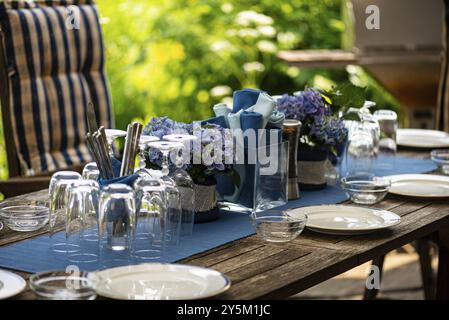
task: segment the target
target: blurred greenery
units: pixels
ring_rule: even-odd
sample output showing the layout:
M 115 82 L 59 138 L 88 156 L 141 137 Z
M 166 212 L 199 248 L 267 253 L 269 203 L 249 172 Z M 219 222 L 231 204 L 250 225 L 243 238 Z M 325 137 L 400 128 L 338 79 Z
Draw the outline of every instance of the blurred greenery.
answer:
M 290 67 L 275 56 L 279 50 L 298 49 L 341 49 L 343 34 L 347 28 L 342 14 L 343 0 L 245 0 L 97 0 L 100 12 L 106 47 L 107 71 L 113 98 L 117 127 L 123 129 L 132 119 L 146 122 L 153 116 L 168 116 L 179 121 L 189 122 L 212 116 L 212 105 L 222 101 L 231 101 L 232 91 L 247 87 L 261 88 L 273 95 L 302 90 L 306 85 L 326 89 L 348 80 L 359 86 L 367 87 L 367 99 L 377 101 L 379 106 L 398 108 L 398 103 L 377 83 L 359 67 L 353 66 L 340 70 L 301 69 Z M 0 155 L 0 177 L 6 177 L 4 144 L 2 140 Z

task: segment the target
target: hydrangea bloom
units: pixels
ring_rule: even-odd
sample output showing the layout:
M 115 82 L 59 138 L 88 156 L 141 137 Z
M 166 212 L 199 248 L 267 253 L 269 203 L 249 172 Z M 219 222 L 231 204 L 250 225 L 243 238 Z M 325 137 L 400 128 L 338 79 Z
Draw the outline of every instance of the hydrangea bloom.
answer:
M 320 93 L 314 90 L 301 91 L 297 96 L 290 96 L 286 94 L 278 101 L 278 110 L 285 114 L 286 118 L 291 119 L 295 119 L 301 121 L 303 125 L 302 130 L 302 140 L 315 145 L 323 145 L 329 147 L 333 147 L 342 142 L 346 137 L 347 133 L 342 120 L 333 116 L 331 106 L 326 103 Z
M 142 134 L 147 135 L 155 136 L 162 140 L 163 136 L 173 134 L 189 134 L 188 129 L 188 125 L 184 123 L 175 121 L 167 117 L 162 117 L 158 118 L 154 116 L 145 127 L 143 130 Z M 162 163 L 162 154 L 157 150 L 150 150 L 148 154 L 150 163 L 157 167 L 161 167 Z
M 208 124 L 202 127 L 200 123 L 188 124 L 175 121 L 167 117 L 157 118 L 153 117 L 143 130 L 143 134 L 156 136 L 162 139 L 164 135 L 175 134 L 188 134 L 196 136 L 201 143 L 193 142 L 190 157 L 190 163 L 184 167 L 191 175 L 194 181 L 205 181 L 207 177 L 211 176 L 218 171 L 225 171 L 230 169 L 233 157 L 232 148 L 226 148 L 232 140 L 231 133 L 219 126 L 214 124 Z M 162 161 L 162 156 L 160 152 L 156 150 L 151 150 L 148 154 L 150 163 L 155 167 L 161 167 Z

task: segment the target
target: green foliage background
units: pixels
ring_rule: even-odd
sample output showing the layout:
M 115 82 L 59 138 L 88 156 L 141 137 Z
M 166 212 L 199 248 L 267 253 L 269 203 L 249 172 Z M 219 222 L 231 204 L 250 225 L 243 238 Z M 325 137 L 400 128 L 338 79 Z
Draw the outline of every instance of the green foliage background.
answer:
M 221 101 L 230 101 L 233 91 L 246 87 L 260 88 L 274 95 L 302 90 L 306 85 L 328 89 L 333 85 L 349 80 L 354 84 L 368 87 L 367 98 L 378 102 L 378 106 L 398 108 L 398 103 L 360 68 L 352 66 L 342 70 L 307 70 L 290 67 L 275 56 L 279 50 L 300 49 L 335 49 L 341 47 L 342 36 L 347 28 L 342 17 L 342 0 L 193 0 L 97 0 L 100 12 L 106 47 L 107 70 L 112 92 L 117 127 L 123 129 L 132 120 L 148 121 L 152 116 L 168 116 L 179 121 L 192 121 L 212 116 L 212 105 Z M 0 178 L 7 178 L 5 149 L 3 139 L 0 145 Z

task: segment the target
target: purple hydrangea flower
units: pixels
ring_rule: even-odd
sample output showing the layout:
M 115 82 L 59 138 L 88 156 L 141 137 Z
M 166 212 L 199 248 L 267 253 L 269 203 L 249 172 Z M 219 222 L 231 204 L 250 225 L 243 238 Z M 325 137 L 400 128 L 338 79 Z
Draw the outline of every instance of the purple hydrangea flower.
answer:
M 330 105 L 326 103 L 319 92 L 311 89 L 300 92 L 297 96 L 290 96 L 286 94 L 278 101 L 278 111 L 284 113 L 286 118 L 298 120 L 302 122 L 302 136 L 307 136 L 307 140 L 320 145 L 324 145 L 329 147 L 333 147 L 345 140 L 347 133 L 342 120 L 332 116 L 332 110 Z

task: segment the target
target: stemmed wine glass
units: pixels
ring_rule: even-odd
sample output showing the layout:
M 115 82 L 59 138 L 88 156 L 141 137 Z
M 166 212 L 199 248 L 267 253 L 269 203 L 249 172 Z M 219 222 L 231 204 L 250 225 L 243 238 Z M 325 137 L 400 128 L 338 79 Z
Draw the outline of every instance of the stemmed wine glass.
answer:
M 167 238 L 166 241 L 168 245 L 179 245 L 179 240 L 181 225 L 182 213 L 180 192 L 174 180 L 169 175 L 169 156 L 171 151 L 178 151 L 183 148 L 183 144 L 178 142 L 160 141 L 147 143 L 149 147 L 160 151 L 163 155 L 161 175 L 160 179 L 164 182 L 165 190 L 165 194 L 167 206 L 167 223 L 166 234 Z
M 154 136 L 145 135 L 141 135 L 139 142 L 139 152 L 138 156 L 139 160 L 139 167 L 136 171 L 136 173 L 143 173 L 141 172 L 147 173 L 146 169 L 145 154 L 145 150 L 149 143 L 159 141 L 159 138 Z
M 114 129 L 106 129 L 105 131 L 108 144 L 109 148 L 109 153 L 111 157 L 114 157 L 114 152 L 113 147 L 115 140 L 119 138 L 126 137 L 127 133 L 126 131 Z
M 160 151 L 161 152 L 163 157 L 162 162 L 162 167 L 161 171 L 163 176 L 168 176 L 169 174 L 169 156 L 172 151 L 174 151 L 179 150 L 183 148 L 183 144 L 179 142 L 161 141 L 155 141 L 157 142 L 152 142 L 148 143 L 148 146 L 155 149 Z
M 169 175 L 175 182 L 180 192 L 182 213 L 181 224 L 181 235 L 184 236 L 192 235 L 193 231 L 195 210 L 195 193 L 193 180 L 186 170 L 183 169 L 183 161 L 182 157 L 178 157 L 175 164 L 178 168 Z M 182 143 L 190 160 L 191 143 L 197 139 L 196 136 L 184 134 L 175 134 L 173 135 L 167 135 L 163 137 L 163 139 L 171 142 L 177 142 Z

